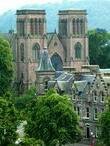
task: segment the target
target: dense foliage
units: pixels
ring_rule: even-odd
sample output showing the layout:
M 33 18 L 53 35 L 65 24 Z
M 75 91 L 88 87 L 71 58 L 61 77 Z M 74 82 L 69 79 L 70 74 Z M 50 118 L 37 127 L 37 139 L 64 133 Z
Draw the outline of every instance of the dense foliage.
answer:
M 30 137 L 37 139 L 42 139 L 40 140 L 44 141 L 45 145 L 50 146 L 52 145 L 53 146 L 57 143 L 60 145 L 67 143 L 73 143 L 79 140 L 81 137 L 80 129 L 78 119 L 76 114 L 73 109 L 74 109 L 69 99 L 69 97 L 63 96 L 61 96 L 55 92 L 53 92 L 49 91 L 46 95 L 38 97 L 33 100 L 28 107 L 28 111 L 26 112 L 30 115 L 29 116 L 27 120 L 28 121 L 27 132 L 28 133 Z
M 100 131 L 99 138 L 100 142 L 104 143 L 103 144 L 103 145 L 108 146 L 110 146 L 110 100 L 109 100 L 107 108 L 105 111 L 105 112 L 102 113 L 100 118 L 99 119 L 99 125 Z
M 11 49 L 8 42 L 5 40 L 1 38 L 0 39 L 0 96 L 2 96 L 9 90 L 13 77 L 13 61 L 12 63 L 13 59 Z
M 4 146 L 13 145 L 17 137 L 16 133 L 17 123 L 17 114 L 15 109 L 12 103 L 8 101 L 7 100 L 0 97 L 0 146 Z
M 100 29 L 97 29 L 89 31 L 89 50 L 90 64 L 96 64 L 94 65 L 98 64 L 101 68 L 110 68 L 110 33 L 106 32 L 106 30 Z
M 13 99 L 16 109 L 17 107 L 17 110 L 21 111 L 25 110 L 28 105 L 31 101 L 31 99 L 32 101 L 35 96 L 36 98 L 36 93 L 37 95 L 36 91 L 37 93 L 36 88 L 37 87 L 32 86 L 30 89 L 23 94 L 18 97 L 17 96 L 13 98 L 15 99 Z

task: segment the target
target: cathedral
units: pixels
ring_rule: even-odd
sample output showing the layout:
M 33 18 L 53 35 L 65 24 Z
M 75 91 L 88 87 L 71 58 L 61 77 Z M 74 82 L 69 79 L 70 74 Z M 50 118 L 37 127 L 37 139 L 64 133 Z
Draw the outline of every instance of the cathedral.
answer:
M 18 92 L 20 95 L 24 91 L 28 89 L 33 85 L 35 85 L 39 94 L 41 94 L 49 88 L 54 88 L 61 94 L 68 94 L 72 101 L 74 105 L 74 109 L 79 116 L 80 120 L 80 124 L 83 130 L 83 138 L 81 143 L 85 145 L 79 145 L 82 146 L 86 146 L 86 144 L 90 145 L 91 139 L 93 140 L 98 137 L 97 126 L 98 115 L 105 109 L 106 101 L 106 97 L 110 96 L 110 69 L 100 69 L 98 65 L 89 65 L 89 55 L 87 29 L 87 14 L 86 10 L 60 10 L 58 13 L 59 20 L 58 21 L 58 32 L 55 31 L 50 33 L 47 32 L 47 25 L 46 14 L 45 10 L 17 10 L 16 14 L 17 18 L 16 20 L 17 30 L 16 34 L 13 35 L 13 32 L 10 32 L 11 36 L 11 43 L 13 51 L 14 57 L 15 69 L 16 77 L 15 82 L 17 86 Z
M 86 10 L 60 10 L 58 13 L 59 20 L 58 21 L 58 34 L 56 31 L 49 33 L 47 32 L 46 19 L 46 14 L 45 10 L 17 10 L 16 14 L 17 16 L 16 25 L 17 23 L 17 31 L 15 39 L 16 43 L 16 46 L 14 50 L 14 54 L 16 62 L 16 81 L 20 84 L 24 83 L 23 84 L 26 89 L 28 89 L 31 85 L 35 84 L 36 77 L 35 70 L 38 66 L 40 62 L 40 58 L 42 50 L 45 48 L 48 50 L 48 53 L 52 63 L 55 70 L 55 71 L 70 70 L 74 70 L 75 72 L 79 72 L 83 71 L 81 69 L 82 65 L 87 65 L 89 61 L 88 48 L 87 26 L 87 14 Z

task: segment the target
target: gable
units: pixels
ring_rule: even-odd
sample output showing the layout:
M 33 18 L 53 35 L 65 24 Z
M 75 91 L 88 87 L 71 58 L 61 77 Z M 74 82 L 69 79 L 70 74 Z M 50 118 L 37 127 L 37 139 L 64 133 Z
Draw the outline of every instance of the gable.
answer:
M 48 51 L 51 58 L 55 52 L 56 54 L 56 51 L 58 55 L 59 53 L 59 55 L 63 61 L 64 56 L 63 58 L 64 54 L 64 51 L 63 46 L 60 40 L 59 39 L 57 34 L 56 33 L 52 35 L 50 41 L 48 43 Z

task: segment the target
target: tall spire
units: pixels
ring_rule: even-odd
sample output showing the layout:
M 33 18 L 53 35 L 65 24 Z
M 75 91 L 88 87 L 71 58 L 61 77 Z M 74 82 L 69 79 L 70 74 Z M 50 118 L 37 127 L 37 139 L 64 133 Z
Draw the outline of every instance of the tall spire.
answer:
M 55 71 L 55 70 L 48 55 L 48 52 L 46 48 L 45 47 L 41 53 L 40 63 L 38 68 L 37 71 Z

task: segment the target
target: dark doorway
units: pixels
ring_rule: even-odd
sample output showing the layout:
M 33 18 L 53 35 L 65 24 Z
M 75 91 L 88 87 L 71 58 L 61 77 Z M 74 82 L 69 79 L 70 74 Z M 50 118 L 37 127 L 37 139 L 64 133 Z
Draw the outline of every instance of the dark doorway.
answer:
M 87 136 L 86 134 L 87 138 L 90 138 L 90 129 L 91 128 L 87 127 Z
M 53 66 L 56 71 L 62 71 L 63 69 L 63 63 L 61 57 L 56 53 L 51 57 L 51 61 Z

